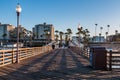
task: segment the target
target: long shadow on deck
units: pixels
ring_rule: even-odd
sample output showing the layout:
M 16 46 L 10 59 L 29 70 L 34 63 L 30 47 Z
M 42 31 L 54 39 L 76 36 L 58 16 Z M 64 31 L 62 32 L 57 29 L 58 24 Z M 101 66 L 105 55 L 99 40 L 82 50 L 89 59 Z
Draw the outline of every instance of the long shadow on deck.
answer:
M 82 62 L 81 64 L 80 57 L 82 60 L 82 57 L 81 56 L 74 53 L 71 50 L 67 49 L 58 49 L 54 51 L 44 55 L 39 58 L 35 59 L 27 64 L 24 65 L 16 70 L 14 70 L 8 73 L 5 70 L 9 70 L 5 68 L 4 68 L 0 69 L 0 73 L 1 71 L 3 72 L 7 74 L 8 75 L 2 76 L 0 78 L 1 78 L 0 80 L 7 80 L 5 79 L 12 80 L 43 80 L 41 79 L 46 80 L 61 80 L 59 79 L 68 80 L 70 79 L 75 80 L 87 79 L 89 80 L 89 79 L 93 80 L 95 78 L 90 78 L 93 77 L 97 77 L 99 75 L 97 74 L 97 73 L 91 76 L 93 69 L 89 68 L 88 66 L 84 66 Z M 48 69 L 54 67 L 54 65 L 58 65 L 57 66 L 54 70 L 54 68 L 50 70 Z M 12 70 L 12 68 L 15 68 L 11 66 L 8 66 L 8 68 Z M 116 79 L 119 78 L 120 78 L 120 77 L 116 76 L 118 77 L 112 77 Z M 69 68 L 68 63 L 72 65 L 69 65 L 72 67 L 70 67 Z M 100 74 L 99 76 L 101 76 L 104 74 Z M 75 65 L 73 67 L 72 63 L 73 64 Z M 95 79 L 100 79 L 101 78 L 97 78 Z M 107 79 L 109 78 L 105 78 L 103 79 Z M 1 69 L 5 69 L 3 70 Z M 59 58 L 61 59 L 58 59 Z M 35 66 L 36 65 L 38 66 Z

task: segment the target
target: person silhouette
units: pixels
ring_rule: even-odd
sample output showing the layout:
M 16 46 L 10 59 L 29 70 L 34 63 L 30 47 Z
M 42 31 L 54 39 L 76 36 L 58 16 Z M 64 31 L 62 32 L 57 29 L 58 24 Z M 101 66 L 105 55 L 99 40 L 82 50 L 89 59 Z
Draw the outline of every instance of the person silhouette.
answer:
M 53 43 L 52 45 L 52 49 L 55 49 L 55 45 Z

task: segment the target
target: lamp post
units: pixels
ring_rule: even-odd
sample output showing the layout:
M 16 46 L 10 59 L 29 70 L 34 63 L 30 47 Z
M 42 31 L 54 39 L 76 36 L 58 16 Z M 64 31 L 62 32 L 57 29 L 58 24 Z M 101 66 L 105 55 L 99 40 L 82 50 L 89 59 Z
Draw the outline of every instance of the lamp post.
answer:
M 95 27 L 95 38 L 97 35 L 97 26 L 98 24 L 96 22 Z
M 17 48 L 16 59 L 16 63 L 19 63 L 19 18 L 21 10 L 22 10 L 19 3 L 18 3 L 16 7 L 17 19 Z
M 49 38 L 50 32 L 48 30 L 46 34 L 47 34 L 46 43 L 47 46 L 47 42 L 49 42 Z M 47 40 L 48 37 L 48 41 Z
M 81 25 L 79 23 L 78 27 L 79 35 L 79 48 L 80 46 L 80 31 Z

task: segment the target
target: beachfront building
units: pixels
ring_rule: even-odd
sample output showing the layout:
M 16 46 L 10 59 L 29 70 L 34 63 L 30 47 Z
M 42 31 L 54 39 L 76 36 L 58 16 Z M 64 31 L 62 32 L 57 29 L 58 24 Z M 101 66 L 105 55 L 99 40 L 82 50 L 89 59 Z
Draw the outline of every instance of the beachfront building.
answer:
M 107 42 L 120 42 L 120 33 L 113 35 L 111 35 L 107 36 Z
M 78 38 L 80 37 L 76 36 L 72 36 L 72 40 L 74 41 L 78 41 Z
M 53 41 L 54 39 L 54 26 L 52 24 L 48 24 L 44 23 L 43 24 L 39 24 L 35 25 L 35 27 L 33 29 L 33 35 L 35 40 L 47 41 L 50 40 L 48 41 Z
M 25 29 L 26 28 L 21 25 L 20 24 L 18 28 L 16 26 L 14 30 L 10 31 L 10 38 L 9 42 L 13 42 L 13 43 L 17 42 L 17 29 L 19 28 L 19 42 L 24 44 L 25 47 L 33 45 L 32 44 L 32 39 L 33 35 L 32 31 Z
M 0 41 L 6 41 L 10 40 L 10 31 L 14 30 L 15 28 L 16 27 L 10 24 L 1 24 L 0 22 Z
M 5 45 L 9 44 L 7 43 L 12 43 L 13 44 L 17 42 L 17 30 L 18 28 L 10 24 L 1 24 L 0 22 L 0 46 Z M 19 26 L 19 42 L 23 42 L 21 43 L 25 42 L 29 41 L 28 42 L 32 41 L 33 34 L 32 31 L 30 31 L 26 29 L 20 25 Z
M 91 43 L 92 42 L 105 42 L 105 40 L 104 36 L 93 36 Z
M 19 40 L 23 41 L 24 40 L 26 39 L 24 38 L 29 39 L 31 37 L 32 37 L 33 32 L 32 34 L 32 32 L 28 30 L 23 27 L 21 26 L 23 25 L 19 25 Z M 16 40 L 17 36 L 17 27 L 15 27 L 15 29 L 10 32 L 10 36 L 12 40 Z

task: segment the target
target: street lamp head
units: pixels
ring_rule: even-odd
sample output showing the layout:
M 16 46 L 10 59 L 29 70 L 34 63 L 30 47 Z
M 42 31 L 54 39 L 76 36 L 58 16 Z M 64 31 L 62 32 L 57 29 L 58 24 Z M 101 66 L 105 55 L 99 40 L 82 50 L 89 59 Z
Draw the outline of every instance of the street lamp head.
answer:
M 78 26 L 78 29 L 82 28 L 81 27 L 80 23 Z
M 78 31 L 81 27 L 81 26 L 79 23 L 78 27 Z
M 19 3 L 18 3 L 16 8 L 16 12 L 19 13 L 23 10 L 22 9 Z
M 47 34 L 49 35 L 50 33 L 48 30 Z

